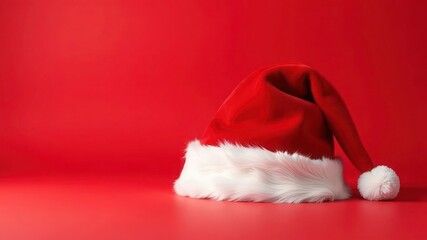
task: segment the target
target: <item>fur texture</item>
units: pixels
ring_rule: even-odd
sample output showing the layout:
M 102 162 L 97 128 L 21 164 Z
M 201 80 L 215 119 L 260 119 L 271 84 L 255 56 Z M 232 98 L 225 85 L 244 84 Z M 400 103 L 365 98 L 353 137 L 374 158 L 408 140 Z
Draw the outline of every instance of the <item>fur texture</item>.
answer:
M 317 202 L 330 201 L 349 198 L 351 194 L 350 190 L 344 181 L 342 173 L 342 164 L 340 160 L 326 158 L 320 159 L 311 159 L 296 153 L 290 154 L 286 152 L 272 152 L 259 147 L 247 147 L 225 142 L 218 146 L 202 145 L 199 140 L 191 141 L 186 149 L 185 164 L 181 174 L 174 184 L 175 192 L 179 195 L 195 198 L 209 198 L 217 200 L 267 202 L 286 203 Z
M 377 166 L 370 171 L 363 173 L 359 178 L 358 183 L 358 187 L 359 191 L 363 198 L 370 200 L 390 200 L 395 198 L 398 194 L 400 187 L 400 182 L 399 178 L 395 172 L 391 168 L 384 166 Z

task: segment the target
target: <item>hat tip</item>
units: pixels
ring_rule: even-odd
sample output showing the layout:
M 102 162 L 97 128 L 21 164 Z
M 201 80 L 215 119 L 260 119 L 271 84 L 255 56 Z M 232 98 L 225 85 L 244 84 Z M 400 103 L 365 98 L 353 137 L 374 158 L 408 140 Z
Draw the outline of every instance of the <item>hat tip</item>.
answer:
M 398 195 L 400 188 L 400 181 L 395 171 L 390 168 L 386 166 L 378 166 L 369 171 L 365 172 L 359 177 L 358 182 L 358 189 L 361 195 L 365 199 L 375 201 L 386 200 L 390 200 L 394 199 Z

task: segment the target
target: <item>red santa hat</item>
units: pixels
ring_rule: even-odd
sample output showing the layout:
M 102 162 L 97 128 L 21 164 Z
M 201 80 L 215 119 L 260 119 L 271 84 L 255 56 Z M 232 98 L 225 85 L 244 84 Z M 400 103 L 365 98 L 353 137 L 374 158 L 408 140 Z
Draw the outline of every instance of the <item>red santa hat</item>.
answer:
M 349 113 L 339 94 L 321 75 L 311 68 L 304 65 L 275 65 L 258 70 L 241 82 L 221 106 L 209 124 L 202 138 L 189 143 L 186 150 L 185 163 L 180 176 L 174 184 L 175 192 L 180 195 L 196 198 L 206 198 L 233 201 L 280 202 L 291 203 L 328 201 L 350 198 L 351 192 L 344 180 L 341 160 L 334 158 L 334 136 L 354 166 L 362 173 L 358 181 L 358 188 L 363 198 L 370 200 L 388 200 L 396 197 L 400 187 L 399 178 L 393 170 L 385 166 L 374 166 L 362 143 Z

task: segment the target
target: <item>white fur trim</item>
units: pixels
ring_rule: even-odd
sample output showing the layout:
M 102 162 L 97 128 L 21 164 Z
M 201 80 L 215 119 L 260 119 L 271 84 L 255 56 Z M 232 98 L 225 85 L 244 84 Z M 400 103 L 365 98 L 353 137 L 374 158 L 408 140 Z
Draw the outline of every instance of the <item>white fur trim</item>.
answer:
M 312 159 L 297 153 L 291 154 L 279 151 L 274 152 L 258 147 L 246 147 L 226 142 L 216 146 L 203 145 L 196 140 L 189 143 L 186 152 L 186 161 L 180 176 L 176 181 L 174 185 L 175 192 L 179 195 L 195 198 L 209 198 L 217 200 L 266 202 L 289 203 L 329 201 L 349 198 L 351 193 L 343 178 L 341 161 L 334 159 Z
M 391 168 L 384 166 L 378 166 L 369 171 L 365 172 L 359 177 L 358 182 L 358 187 L 359 191 L 363 198 L 370 200 L 387 200 L 394 199 L 398 194 L 400 187 L 400 182 L 399 178 L 395 172 Z

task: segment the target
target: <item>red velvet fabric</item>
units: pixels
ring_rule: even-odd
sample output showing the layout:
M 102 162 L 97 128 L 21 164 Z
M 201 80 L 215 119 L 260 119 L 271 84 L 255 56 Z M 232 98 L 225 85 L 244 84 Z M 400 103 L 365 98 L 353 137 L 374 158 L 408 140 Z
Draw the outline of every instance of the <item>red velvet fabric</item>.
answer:
M 362 144 L 355 126 L 347 109 L 341 98 L 332 85 L 313 69 L 304 65 L 274 65 L 259 70 L 253 73 L 240 83 L 222 105 L 208 126 L 201 141 L 204 145 L 217 145 L 224 141 L 240 144 L 246 146 L 259 146 L 272 151 L 278 151 L 296 152 L 313 158 L 334 157 L 334 148 L 333 135 L 355 166 L 362 172 L 369 170 L 374 166 Z

